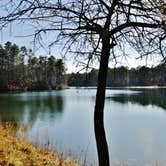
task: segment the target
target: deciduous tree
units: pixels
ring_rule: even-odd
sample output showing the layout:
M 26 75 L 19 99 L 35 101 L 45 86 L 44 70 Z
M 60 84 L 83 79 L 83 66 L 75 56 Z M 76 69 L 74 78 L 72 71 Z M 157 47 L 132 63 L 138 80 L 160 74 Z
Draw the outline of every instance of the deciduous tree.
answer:
M 88 67 L 96 58 L 100 63 L 96 99 L 94 119 L 94 124 L 97 146 L 99 162 L 99 166 L 109 166 L 109 156 L 104 127 L 104 104 L 107 72 L 109 60 L 114 60 L 116 63 L 116 58 L 121 55 L 124 56 L 125 47 L 129 47 L 136 50 L 140 55 L 142 57 L 154 54 L 157 55 L 161 55 L 165 61 L 165 40 L 166 36 L 165 31 L 165 22 L 164 18 L 165 8 L 164 0 L 76 0 L 56 0 L 52 1 L 42 0 L 18 0 L 10 0 L 5 1 L 1 0 L 2 5 L 1 10 L 4 10 L 0 18 L 0 27 L 3 28 L 9 23 L 14 21 L 18 22 L 23 21 L 32 22 L 36 28 L 34 32 L 35 39 L 39 39 L 46 33 L 51 33 L 53 39 L 50 43 L 50 47 L 63 39 L 64 45 L 64 49 L 69 52 L 77 54 L 79 57 L 81 62 Z

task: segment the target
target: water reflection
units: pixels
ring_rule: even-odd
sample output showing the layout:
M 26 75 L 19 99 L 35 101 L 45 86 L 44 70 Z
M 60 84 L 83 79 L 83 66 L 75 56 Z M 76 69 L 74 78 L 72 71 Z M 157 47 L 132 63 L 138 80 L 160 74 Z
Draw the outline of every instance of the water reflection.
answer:
M 63 112 L 63 109 L 64 105 L 63 96 L 60 95 L 56 96 L 51 94 L 53 93 L 47 93 L 47 95 L 44 95 L 40 93 L 34 92 L 33 93 L 29 93 L 25 94 L 26 93 L 14 94 L 1 94 L 0 97 L 0 118 L 1 122 L 11 122 L 14 124 L 20 125 L 26 121 L 26 123 L 27 123 L 32 126 L 40 114 L 40 117 L 42 120 L 47 113 L 50 117 L 53 115 L 58 114 L 59 117 Z
M 166 110 L 166 89 L 150 89 L 144 90 L 146 89 L 142 90 L 140 88 L 140 93 L 126 94 L 118 94 L 114 96 L 111 97 L 111 100 L 122 103 L 123 104 L 125 104 L 129 102 L 137 104 L 144 106 L 152 105 L 160 107 Z

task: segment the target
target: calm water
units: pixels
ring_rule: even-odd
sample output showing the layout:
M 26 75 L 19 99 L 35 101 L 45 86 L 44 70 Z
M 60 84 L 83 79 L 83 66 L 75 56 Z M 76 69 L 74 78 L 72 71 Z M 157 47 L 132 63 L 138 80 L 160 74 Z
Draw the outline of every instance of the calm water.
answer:
M 9 121 L 20 126 L 29 125 L 28 138 L 33 141 L 41 145 L 47 144 L 48 140 L 51 142 L 51 147 L 67 153 L 72 153 L 72 155 L 83 158 L 88 155 L 88 160 L 96 160 L 96 152 L 93 125 L 93 118 L 95 97 L 96 89 L 86 89 L 82 88 L 78 89 L 72 88 L 68 90 L 58 91 L 35 92 L 15 93 L 6 93 L 0 94 L 0 121 Z M 106 94 L 105 109 L 105 123 L 111 159 L 111 162 L 118 166 L 122 161 L 125 165 L 138 166 L 147 164 L 151 165 L 157 161 L 162 166 L 166 165 L 166 158 L 165 160 L 166 152 L 166 89 L 108 89 Z

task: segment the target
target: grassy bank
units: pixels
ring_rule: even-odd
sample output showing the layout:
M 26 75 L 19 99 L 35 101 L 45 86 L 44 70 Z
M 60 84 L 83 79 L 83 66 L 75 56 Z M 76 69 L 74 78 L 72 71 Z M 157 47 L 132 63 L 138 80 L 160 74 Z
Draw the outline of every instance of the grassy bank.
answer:
M 48 166 L 78 166 L 77 162 L 74 160 L 68 157 L 64 157 L 55 153 L 54 153 L 47 149 L 38 149 L 26 140 L 22 138 L 19 138 L 15 136 L 16 130 L 15 128 L 8 124 L 2 125 L 1 123 L 0 126 L 0 166 Z

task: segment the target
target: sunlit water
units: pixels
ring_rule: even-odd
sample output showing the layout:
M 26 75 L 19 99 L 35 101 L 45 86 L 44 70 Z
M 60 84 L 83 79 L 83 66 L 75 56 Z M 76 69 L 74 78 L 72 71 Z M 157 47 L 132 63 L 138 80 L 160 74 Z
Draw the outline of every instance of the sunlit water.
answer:
M 96 89 L 88 88 L 71 88 L 71 89 L 59 91 L 32 92 L 16 93 L 4 93 L 0 94 L 0 118 L 2 122 L 9 121 L 20 126 L 29 125 L 28 135 L 28 139 L 42 146 L 50 144 L 51 148 L 55 149 L 62 152 L 70 153 L 78 158 L 85 159 L 86 157 L 88 161 L 96 161 L 97 156 L 96 151 L 93 124 L 93 119 Z M 125 164 L 124 165 L 138 166 L 147 164 L 152 165 L 156 163 L 161 166 L 166 165 L 166 89 L 108 89 L 106 94 L 105 107 L 105 121 L 107 140 L 109 145 L 110 157 L 111 162 L 115 165 Z

